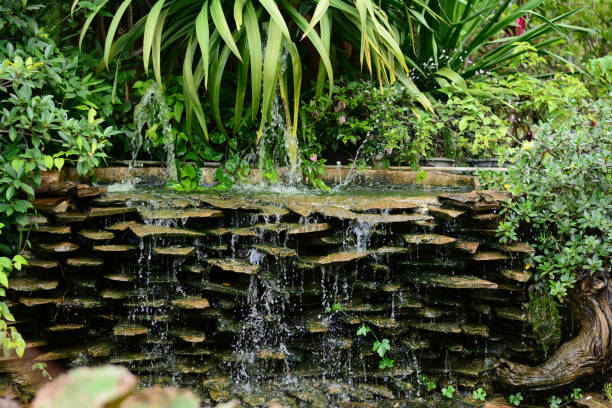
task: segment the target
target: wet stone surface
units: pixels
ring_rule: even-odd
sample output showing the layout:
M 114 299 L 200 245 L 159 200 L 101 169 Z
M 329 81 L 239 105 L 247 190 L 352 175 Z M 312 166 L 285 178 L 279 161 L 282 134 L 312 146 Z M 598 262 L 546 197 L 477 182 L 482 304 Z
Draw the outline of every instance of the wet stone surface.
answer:
M 262 407 L 274 401 L 289 407 L 437 407 L 441 401 L 426 401 L 417 374 L 425 374 L 440 384 L 454 384 L 456 388 L 490 386 L 496 364 L 510 352 L 529 362 L 538 346 L 520 309 L 531 274 L 525 262 L 531 250 L 524 242 L 498 246 L 494 236 L 501 196 L 488 192 L 351 192 L 335 194 L 273 194 L 248 191 L 218 195 L 206 192 L 182 195 L 167 191 L 153 189 L 72 199 L 72 207 L 60 212 L 55 202 L 41 202 L 41 226 L 28 259 L 30 266 L 11 275 L 6 297 L 26 340 L 32 340 L 26 352 L 35 361 L 52 361 L 60 368 L 111 363 L 124 365 L 140 377 L 142 385 L 163 384 L 189 388 L 199 395 L 206 406 L 236 398 L 246 407 Z M 0 363 L 0 379 L 9 384 L 25 384 L 29 368 L 8 359 Z M 372 350 L 374 338 L 388 341 L 393 367 L 380 370 L 378 353 Z M 355 334 L 363 323 L 372 330 L 365 337 Z M 17 396 L 27 401 L 26 391 Z

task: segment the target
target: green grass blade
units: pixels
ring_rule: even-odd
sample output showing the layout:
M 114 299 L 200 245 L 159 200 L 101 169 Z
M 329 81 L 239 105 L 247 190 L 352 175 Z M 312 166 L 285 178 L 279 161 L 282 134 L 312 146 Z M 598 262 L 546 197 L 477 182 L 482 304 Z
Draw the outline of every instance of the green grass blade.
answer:
M 243 9 L 245 4 L 245 0 L 235 0 L 234 3 L 234 19 L 236 24 L 237 30 L 240 30 L 242 26 L 243 22 Z
M 271 0 L 259 0 L 263 7 L 267 10 L 270 15 L 272 19 L 278 26 L 281 30 L 284 36 L 290 41 L 290 36 L 288 28 L 286 23 L 277 5 L 277 1 Z
M 293 86 L 294 96 L 293 100 L 294 104 L 293 109 L 293 122 L 291 126 L 292 130 L 292 137 L 297 138 L 298 121 L 300 102 L 300 98 L 302 78 L 302 64 L 297 46 L 294 42 L 290 42 L 286 45 L 291 56 L 292 62 Z
M 282 39 L 283 34 L 281 29 L 271 17 L 269 24 L 268 35 L 264 59 L 263 74 L 263 89 L 262 112 L 261 122 L 257 137 L 258 142 L 262 134 L 264 125 L 267 121 L 277 87 L 278 75 L 280 67 L 280 55 Z
M 163 28 L 167 14 L 165 11 L 158 20 L 154 35 L 152 46 L 152 55 L 153 69 L 156 80 L 160 88 L 163 92 L 163 85 L 161 75 L 161 49 L 162 45 L 161 43 Z
M 332 20 L 331 16 L 332 12 L 330 11 L 323 16 L 320 22 L 320 27 L 321 37 L 323 45 L 329 54 L 330 47 L 331 37 L 331 28 Z M 326 70 L 324 65 L 321 60 L 319 63 L 317 78 L 315 86 L 315 99 L 318 99 L 322 94 L 324 88 L 326 77 Z
M 159 16 L 162 8 L 166 0 L 159 0 L 151 9 L 148 14 L 146 21 L 144 33 L 143 38 L 143 63 L 146 72 L 148 69 L 149 61 L 152 44 Z
M 110 52 L 114 37 L 120 21 L 132 0 L 124 0 L 117 10 L 109 26 L 108 33 L 106 37 L 104 51 L 104 60 L 106 68 L 110 67 L 109 66 Z
M 216 62 L 213 66 L 213 70 L 211 88 L 210 94 L 211 98 L 211 107 L 213 112 L 213 116 L 219 129 L 226 130 L 222 120 L 220 110 L 220 94 L 222 78 L 228 58 L 230 54 L 230 48 L 227 43 L 223 48 Z
M 316 25 L 326 13 L 329 7 L 329 0 L 319 0 L 309 24 L 307 28 L 301 37 L 302 41 L 307 35 Z
M 210 11 L 211 16 L 214 23 L 220 35 L 234 55 L 242 62 L 242 58 L 234 40 L 223 11 L 221 4 L 221 0 L 212 0 Z
M 249 44 L 245 37 L 242 44 L 242 54 L 244 62 L 240 64 L 238 68 L 236 98 L 234 114 L 234 123 L 233 130 L 235 134 L 237 132 L 241 121 L 244 108 L 244 101 L 248 84 L 249 58 Z
M 80 36 L 79 39 L 79 49 L 81 49 L 83 40 L 90 25 L 95 17 L 99 12 L 106 4 L 109 0 L 104 0 L 87 18 L 81 30 Z
M 262 75 L 263 60 L 261 36 L 257 16 L 252 2 L 249 0 L 245 6 L 244 21 L 248 44 L 250 49 L 251 71 L 251 77 L 252 119 L 255 120 L 259 108 L 261 96 L 262 84 Z
M 188 100 L 195 114 L 207 140 L 209 139 L 207 129 L 206 122 L 201 103 L 198 97 L 198 90 L 194 80 L 193 72 L 192 68 L 193 64 L 193 57 L 195 50 L 195 44 L 197 40 L 193 37 L 191 37 L 188 43 L 185 53 L 185 57 L 183 65 L 183 84 L 186 95 L 187 93 Z
M 208 85 L 209 57 L 210 50 L 209 49 L 209 39 L 208 6 L 208 0 L 206 0 L 204 3 L 202 8 L 196 19 L 196 24 L 195 26 L 197 39 L 199 44 L 202 56 L 203 61 L 204 73 L 204 84 L 206 89 Z

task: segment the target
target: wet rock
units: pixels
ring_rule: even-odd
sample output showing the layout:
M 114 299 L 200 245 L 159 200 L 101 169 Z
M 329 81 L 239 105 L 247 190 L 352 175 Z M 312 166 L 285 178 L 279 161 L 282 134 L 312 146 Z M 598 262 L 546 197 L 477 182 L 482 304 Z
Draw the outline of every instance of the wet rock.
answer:
M 126 337 L 131 337 L 143 335 L 148 333 L 148 329 L 145 327 L 139 325 L 126 323 L 116 325 L 113 329 L 113 333 L 115 336 Z
M 473 257 L 474 260 L 479 261 L 495 261 L 504 260 L 508 259 L 508 256 L 502 253 L 491 251 L 478 251 Z
M 428 339 L 414 338 L 410 338 L 402 341 L 402 345 L 403 344 L 409 348 L 409 349 L 414 351 L 419 350 L 429 349 L 430 347 L 430 343 Z
M 146 207 L 139 207 L 138 212 L 144 219 L 169 219 L 210 218 L 217 218 L 223 216 L 223 212 L 218 210 L 198 208 L 180 210 L 172 209 L 153 209 Z
M 225 271 L 246 274 L 257 274 L 259 267 L 258 265 L 253 265 L 241 260 L 233 259 L 218 259 L 210 258 L 205 261 Z
M 363 212 L 374 210 L 404 210 L 420 208 L 424 202 L 419 202 L 415 199 L 411 198 L 404 198 L 391 196 L 389 197 L 371 198 L 359 199 L 358 202 L 349 204 L 352 211 Z
M 522 283 L 526 283 L 530 280 L 532 275 L 529 271 L 525 270 L 515 269 L 502 269 L 501 275 L 507 279 Z
M 86 327 L 85 324 L 79 323 L 67 323 L 63 324 L 58 324 L 54 326 L 47 327 L 47 330 L 51 332 L 61 332 L 76 331 L 84 329 Z
M 114 356 L 109 359 L 111 364 L 128 365 L 135 363 L 153 361 L 158 359 L 161 357 L 156 356 L 151 353 L 123 353 Z
M 10 289 L 21 292 L 25 292 L 46 291 L 56 289 L 59 283 L 60 282 L 56 281 L 41 280 L 33 278 L 11 278 L 9 285 Z
M 101 258 L 88 257 L 82 257 L 78 258 L 68 258 L 65 263 L 70 266 L 79 267 L 96 267 L 101 266 L 105 263 Z
M 445 275 L 421 273 L 414 273 L 405 277 L 405 279 L 418 284 L 423 284 L 435 287 L 441 287 L 453 289 L 497 289 L 499 284 L 472 276 L 462 275 Z
M 265 360 L 284 360 L 286 359 L 286 355 L 284 351 L 279 350 L 263 349 L 262 349 L 257 352 L 257 358 Z
M 253 229 L 249 227 L 250 228 L 227 228 L 221 227 L 207 230 L 206 233 L 208 235 L 219 236 L 230 235 L 234 235 L 244 237 L 253 237 L 257 236 L 257 232 Z
M 450 220 L 458 218 L 466 212 L 455 210 L 436 207 L 429 207 L 428 212 L 436 218 L 444 220 Z
M 387 292 L 393 293 L 394 292 L 398 292 L 402 288 L 401 284 L 397 283 L 388 283 L 390 284 L 383 285 L 381 288 L 382 291 Z
M 57 214 L 56 213 L 55 217 L 58 221 L 63 223 L 64 222 L 70 223 L 75 222 L 81 222 L 87 220 L 89 217 L 88 213 L 76 212 L 67 212 L 69 213 Z
M 195 247 L 179 247 L 176 246 L 172 247 L 153 247 L 153 253 L 157 255 L 177 257 L 187 257 L 193 255 L 195 252 Z
M 108 274 L 103 276 L 105 277 L 104 278 L 114 282 L 117 282 L 126 283 L 134 281 L 134 276 L 121 274 Z
M 311 216 L 315 211 L 316 207 L 311 205 L 307 205 L 295 204 L 296 203 L 288 205 L 288 208 L 293 212 L 305 218 L 307 218 Z
M 58 303 L 61 300 L 57 298 L 19 298 L 19 303 L 20 303 L 28 307 L 33 307 L 45 305 L 49 305 Z
M 460 241 L 455 243 L 455 248 L 461 251 L 466 252 L 471 254 L 475 254 L 476 253 L 479 246 L 479 242 L 476 241 L 472 242 L 464 241 Z
M 277 246 L 272 245 L 268 244 L 254 244 L 253 247 L 274 257 L 281 258 L 290 257 L 294 257 L 298 256 L 297 252 L 294 249 Z
M 37 246 L 43 251 L 51 253 L 61 253 L 72 252 L 79 249 L 79 245 L 69 242 L 59 242 L 57 243 L 42 243 Z
M 96 245 L 91 248 L 95 251 L 100 252 L 126 252 L 131 251 L 136 249 L 136 247 L 132 245 Z
M 525 311 L 519 308 L 509 307 L 496 307 L 495 310 L 498 317 L 505 319 L 523 322 L 525 322 L 528 320 Z
M 211 282 L 204 282 L 203 284 L 199 285 L 205 290 L 213 292 L 235 296 L 245 297 L 248 296 L 248 290 L 232 285 L 228 283 L 223 283 L 219 284 Z
M 71 227 L 69 226 L 62 226 L 44 225 L 40 225 L 36 230 L 37 232 L 56 235 L 66 235 L 71 234 Z
M 217 331 L 221 332 L 230 333 L 236 333 L 240 331 L 241 329 L 241 325 L 237 322 L 229 318 L 221 316 L 217 320 Z
M 279 207 L 266 205 L 260 207 L 260 211 L 259 215 L 263 216 L 264 217 L 277 217 L 279 218 L 288 214 L 289 214 L 289 210 Z
M 26 226 L 39 225 L 46 224 L 50 221 L 47 218 L 41 215 L 27 215 L 26 218 Z
M 494 244 L 494 247 L 503 251 L 514 253 L 525 254 L 535 254 L 535 249 L 530 246 L 526 243 L 522 242 L 512 242 L 514 243 L 504 245 L 500 244 Z
M 129 296 L 129 292 L 124 290 L 123 290 L 106 289 L 101 292 L 101 296 L 103 299 L 116 300 L 121 300 L 125 299 Z
M 114 238 L 114 234 L 111 232 L 107 231 L 85 230 L 80 230 L 78 233 L 79 235 L 91 240 L 99 241 L 110 240 Z
M 135 221 L 123 221 L 125 222 L 120 222 L 112 225 L 106 228 L 107 230 L 116 231 L 124 231 L 126 230 L 133 225 L 139 224 Z
M 483 325 L 462 323 L 461 325 L 461 329 L 463 333 L 474 336 L 489 337 L 489 328 Z
M 401 325 L 394 319 L 389 317 L 379 316 L 374 316 L 370 317 L 367 317 L 363 319 L 373 326 L 383 329 L 390 329 L 397 328 Z
M 308 332 L 313 333 L 324 333 L 328 331 L 329 329 L 330 321 L 327 319 L 321 319 L 311 318 L 306 321 L 306 326 L 308 330 Z
M 210 307 L 210 303 L 206 298 L 196 297 L 184 297 L 186 298 L 175 299 L 170 302 L 175 306 L 180 309 L 195 310 L 199 310 L 204 309 Z
M 498 213 L 487 213 L 483 214 L 478 214 L 473 216 L 472 219 L 479 222 L 489 222 L 496 221 L 500 219 L 500 214 Z
M 204 332 L 192 329 L 182 328 L 176 328 L 169 331 L 172 335 L 186 342 L 191 343 L 203 343 L 206 339 L 206 335 Z
M 375 254 L 380 256 L 381 255 L 388 255 L 403 254 L 408 253 L 408 249 L 404 247 L 398 247 L 384 246 L 374 250 Z
M 102 302 L 96 299 L 71 297 L 69 298 L 64 298 L 59 304 L 60 307 L 67 308 L 96 309 L 102 307 Z
M 358 386 L 374 394 L 382 397 L 388 399 L 394 399 L 395 397 L 393 393 L 390 389 L 383 385 L 371 384 L 362 383 Z
M 42 362 L 51 361 L 63 360 L 76 358 L 80 354 L 84 354 L 88 348 L 81 346 L 72 347 L 55 350 L 40 354 L 33 360 Z
M 151 236 L 162 237 L 200 237 L 206 235 L 202 232 L 185 229 L 163 226 L 150 225 L 140 224 L 132 225 L 129 228 L 135 235 L 142 239 L 143 238 Z
M 333 253 L 320 258 L 317 262 L 317 264 L 322 265 L 337 263 L 343 263 L 360 259 L 365 257 L 371 254 L 371 251 L 361 250 L 347 250 Z
M 456 241 L 456 239 L 451 237 L 435 234 L 407 234 L 403 236 L 405 242 L 416 245 L 446 245 L 452 243 Z
M 212 370 L 216 366 L 208 361 L 204 363 L 182 363 L 175 367 L 177 371 L 182 374 L 205 374 Z
M 56 267 L 59 266 L 59 262 L 54 260 L 49 260 L 36 258 L 32 258 L 29 256 L 25 256 L 28 262 L 28 267 L 40 268 L 43 269 L 51 269 Z
M 90 208 L 89 213 L 89 217 L 104 217 L 114 215 L 124 214 L 132 212 L 136 209 L 128 207 L 103 207 L 101 208 Z
M 462 332 L 461 327 L 456 323 L 441 323 L 443 322 L 438 323 L 414 322 L 410 322 L 408 325 L 417 329 L 441 333 L 453 333 L 458 334 Z

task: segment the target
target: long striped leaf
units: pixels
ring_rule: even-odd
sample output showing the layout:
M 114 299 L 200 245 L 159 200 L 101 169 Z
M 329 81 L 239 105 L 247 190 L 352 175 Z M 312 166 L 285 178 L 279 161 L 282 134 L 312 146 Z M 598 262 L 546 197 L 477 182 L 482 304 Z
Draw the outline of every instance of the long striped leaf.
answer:
M 90 25 L 95 17 L 99 12 L 106 4 L 109 0 L 104 0 L 87 18 L 81 30 L 80 36 L 79 39 L 79 49 L 81 49 L 83 40 Z
M 120 21 L 132 0 L 124 0 L 117 10 L 109 26 L 108 33 L 106 37 L 104 51 L 104 61 L 107 68 L 109 67 L 110 52 L 114 37 Z
M 210 39 L 209 34 L 208 11 L 208 0 L 206 0 L 203 5 L 201 10 L 197 17 L 195 26 L 197 39 L 199 44 L 202 56 L 203 61 L 204 77 L 204 84 L 207 89 L 208 85 L 209 54 L 209 41 Z
M 307 35 L 316 25 L 326 13 L 329 7 L 329 0 L 319 0 L 309 24 L 301 38 L 303 40 Z
M 263 89 L 262 112 L 261 122 L 257 137 L 258 142 L 261 137 L 262 132 L 269 115 L 277 86 L 278 74 L 280 67 L 280 54 L 282 38 L 282 31 L 271 17 L 269 24 L 268 35 L 264 59 L 263 74 Z
M 237 30 L 240 30 L 243 23 L 243 9 L 245 4 L 245 0 L 235 0 L 234 3 L 234 19 L 236 24 Z
M 143 60 L 145 71 L 148 71 L 149 60 L 153 39 L 157 25 L 158 19 L 162 8 L 166 0 L 159 0 L 151 9 L 148 14 L 146 21 L 144 34 L 143 39 Z
M 153 69 L 155 77 L 160 89 L 164 90 L 161 75 L 161 43 L 163 28 L 167 14 L 165 11 L 158 20 L 155 31 L 153 39 L 152 48 L 152 57 Z
M 222 8 L 221 4 L 221 0 L 212 0 L 210 11 L 211 16 L 214 23 L 220 35 L 228 46 L 229 48 L 240 61 L 243 61 L 238 48 L 233 38 Z
M 331 16 L 332 12 L 330 11 L 323 16 L 320 22 L 320 27 L 321 37 L 323 45 L 329 54 L 331 38 Z M 322 94 L 325 83 L 326 75 L 326 70 L 324 65 L 321 60 L 319 63 L 317 78 L 315 88 L 315 99 L 318 99 Z
M 300 103 L 300 98 L 302 78 L 302 65 L 299 53 L 296 44 L 292 42 L 288 42 L 287 47 L 291 56 L 292 62 L 293 88 L 294 92 L 294 96 L 293 100 L 294 104 L 293 109 L 293 122 L 291 126 L 292 130 L 292 138 L 297 138 L 298 119 Z M 296 142 L 294 146 L 298 146 Z
M 250 58 L 249 49 L 249 44 L 245 37 L 243 40 L 242 47 L 243 62 L 238 66 L 237 82 L 236 99 L 234 113 L 234 123 L 233 130 L 235 134 L 237 132 L 241 121 L 244 108 L 244 101 L 248 84 L 249 58 Z
M 198 97 L 198 90 L 196 85 L 195 85 L 193 73 L 193 57 L 195 50 L 195 44 L 197 40 L 192 36 L 189 41 L 185 53 L 185 57 L 183 65 L 183 76 L 184 88 L 188 97 L 188 100 L 198 120 L 207 140 L 209 139 L 207 129 L 206 122 L 201 103 Z
M 228 58 L 231 52 L 229 47 L 226 43 L 221 52 L 219 57 L 213 66 L 213 70 L 210 94 L 211 100 L 211 106 L 213 113 L 213 115 L 219 129 L 224 130 L 225 127 L 221 118 L 220 107 L 220 95 L 222 78 Z
M 247 39 L 250 51 L 251 67 L 251 77 L 252 119 L 255 120 L 259 108 L 261 96 L 262 84 L 262 75 L 263 64 L 262 45 L 259 26 L 257 16 L 251 0 L 249 0 L 246 5 L 245 9 L 244 20 Z
M 272 0 L 259 0 L 263 7 L 267 10 L 270 15 L 272 20 L 276 23 L 286 38 L 290 41 L 290 36 L 288 28 L 284 19 L 276 3 L 276 1 Z

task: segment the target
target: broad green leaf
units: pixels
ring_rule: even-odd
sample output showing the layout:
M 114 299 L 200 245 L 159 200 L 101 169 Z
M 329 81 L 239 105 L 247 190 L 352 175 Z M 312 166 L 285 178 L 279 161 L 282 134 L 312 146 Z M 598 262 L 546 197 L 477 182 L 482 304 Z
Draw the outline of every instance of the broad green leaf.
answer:
M 267 10 L 270 15 L 272 19 L 280 29 L 285 37 L 290 41 L 290 36 L 288 28 L 284 19 L 276 3 L 276 1 L 272 0 L 259 0 L 263 7 Z
M 243 9 L 245 4 L 245 0 L 235 0 L 234 3 L 234 19 L 236 24 L 237 30 L 240 30 L 243 22 Z
M 198 90 L 195 84 L 192 68 L 193 60 L 193 56 L 195 49 L 195 43 L 196 39 L 192 37 L 189 42 L 185 53 L 185 57 L 183 65 L 183 74 L 184 88 L 191 106 L 198 120 L 207 140 L 208 140 L 208 135 L 205 117 L 203 111 L 201 103 L 198 97 Z
M 245 27 L 248 44 L 250 49 L 251 71 L 251 103 L 252 119 L 255 120 L 260 103 L 262 86 L 262 74 L 263 64 L 262 45 L 259 26 L 254 7 L 251 0 L 248 0 L 245 9 Z
M 245 37 L 243 40 L 242 47 L 243 63 L 239 64 L 238 71 L 237 80 L 236 99 L 234 113 L 234 122 L 233 131 L 236 133 L 241 122 L 244 105 L 244 100 L 248 83 L 249 53 L 249 44 Z
M 261 122 L 257 137 L 258 142 L 263 131 L 263 127 L 267 120 L 269 115 L 276 90 L 278 78 L 278 74 L 280 67 L 280 56 L 282 37 L 282 32 L 280 28 L 273 19 L 270 19 L 268 33 L 268 39 L 266 45 L 266 50 L 264 59 L 263 76 L 263 90 L 262 113 Z
M 162 82 L 161 73 L 161 41 L 163 28 L 167 14 L 165 11 L 158 20 L 154 35 L 152 47 L 152 52 L 153 68 L 155 77 L 158 84 L 163 93 L 164 87 Z
M 220 101 L 221 81 L 230 52 L 230 47 L 226 44 L 223 48 L 221 53 L 214 66 L 210 95 L 211 95 L 211 102 L 213 114 L 219 128 L 224 129 L 225 127 L 221 117 L 220 108 Z
M 118 28 L 120 21 L 132 0 L 124 0 L 117 10 L 109 26 L 108 32 L 106 37 L 104 51 L 104 62 L 106 67 L 108 68 L 109 64 L 111 48 L 117 28 Z

